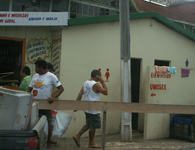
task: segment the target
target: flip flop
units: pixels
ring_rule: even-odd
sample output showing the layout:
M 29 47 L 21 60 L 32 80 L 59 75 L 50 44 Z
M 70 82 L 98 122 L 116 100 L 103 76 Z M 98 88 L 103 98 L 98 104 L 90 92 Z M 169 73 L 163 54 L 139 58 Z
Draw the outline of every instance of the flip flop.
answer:
M 57 141 L 54 141 L 52 140 L 51 139 L 50 144 L 57 144 Z
M 101 148 L 101 145 L 89 145 L 89 148 Z
M 79 147 L 80 147 L 80 141 L 74 136 L 73 135 L 73 140 L 74 140 L 76 145 Z

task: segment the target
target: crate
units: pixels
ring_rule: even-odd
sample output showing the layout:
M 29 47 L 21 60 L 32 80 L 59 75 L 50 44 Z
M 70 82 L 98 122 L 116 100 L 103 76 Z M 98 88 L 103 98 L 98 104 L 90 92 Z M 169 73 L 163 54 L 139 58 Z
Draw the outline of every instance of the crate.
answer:
M 195 141 L 195 115 L 192 116 L 192 122 L 190 130 L 191 128 L 191 137 L 192 141 Z
M 171 135 L 173 138 L 177 138 L 187 140 L 189 140 L 189 125 L 186 125 L 177 123 L 173 123 L 173 126 L 171 130 Z
M 175 138 L 186 140 L 195 141 L 194 126 L 195 126 L 194 121 L 194 116 L 187 116 L 189 117 L 184 116 L 180 117 L 181 116 L 174 116 L 171 121 L 170 137 Z

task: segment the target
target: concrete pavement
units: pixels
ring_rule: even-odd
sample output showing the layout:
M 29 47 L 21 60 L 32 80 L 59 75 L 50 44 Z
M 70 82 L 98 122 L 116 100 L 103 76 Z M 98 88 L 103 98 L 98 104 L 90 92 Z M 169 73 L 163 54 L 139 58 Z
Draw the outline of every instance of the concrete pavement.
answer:
M 106 142 L 105 146 L 105 150 L 195 150 L 195 143 L 190 141 L 186 141 L 177 139 L 166 139 L 156 140 L 144 141 L 143 138 L 142 134 L 134 134 L 133 137 L 133 141 L 131 142 L 121 142 L 120 139 L 120 134 L 116 134 L 114 135 L 107 135 L 105 141 Z M 52 138 L 58 142 L 57 145 L 52 145 L 52 150 L 85 150 L 94 149 L 92 148 L 88 148 L 88 139 L 86 136 L 85 138 L 81 138 L 81 147 L 77 147 L 72 138 L 67 139 L 63 138 Z M 96 143 L 101 145 L 102 137 L 100 136 L 96 136 L 95 139 Z M 99 148 L 100 150 L 102 149 L 100 148 Z

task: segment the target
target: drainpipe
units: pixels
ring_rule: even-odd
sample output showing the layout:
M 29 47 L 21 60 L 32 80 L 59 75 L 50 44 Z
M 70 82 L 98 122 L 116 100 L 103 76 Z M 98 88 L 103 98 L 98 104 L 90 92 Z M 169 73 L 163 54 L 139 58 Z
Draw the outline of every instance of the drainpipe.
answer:
M 129 103 L 131 103 L 131 74 L 130 55 L 130 30 L 129 11 L 129 0 L 121 0 L 119 1 L 120 13 L 120 30 L 121 34 L 120 38 L 121 46 L 121 64 L 122 90 L 122 102 Z M 126 142 L 132 141 L 132 124 L 131 120 L 132 116 L 132 113 L 126 112 L 122 112 L 121 117 L 121 141 Z

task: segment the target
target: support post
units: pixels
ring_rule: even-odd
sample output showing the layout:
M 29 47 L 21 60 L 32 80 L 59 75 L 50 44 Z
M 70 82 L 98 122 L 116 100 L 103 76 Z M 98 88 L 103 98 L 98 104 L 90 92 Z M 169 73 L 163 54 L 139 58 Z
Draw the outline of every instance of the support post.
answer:
M 129 0 L 120 0 L 120 18 L 121 44 L 121 64 L 122 86 L 122 102 L 125 102 L 130 103 L 131 101 L 131 74 L 130 55 L 130 30 L 129 11 Z M 131 120 L 132 114 L 129 112 L 122 112 L 121 121 L 121 141 L 125 142 L 132 141 L 132 124 Z
M 13 1 L 11 0 L 9 0 L 9 10 L 11 13 L 12 9 L 12 5 Z
M 104 150 L 105 148 L 105 141 L 106 127 L 106 111 L 103 111 L 103 122 L 102 135 L 102 147 L 101 145 L 102 148 L 100 149 Z

